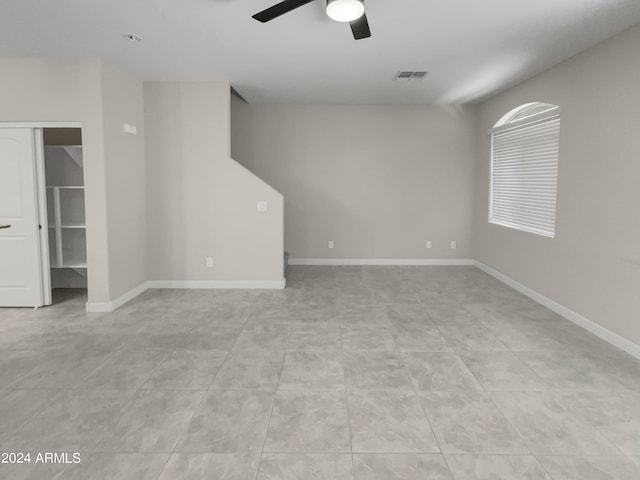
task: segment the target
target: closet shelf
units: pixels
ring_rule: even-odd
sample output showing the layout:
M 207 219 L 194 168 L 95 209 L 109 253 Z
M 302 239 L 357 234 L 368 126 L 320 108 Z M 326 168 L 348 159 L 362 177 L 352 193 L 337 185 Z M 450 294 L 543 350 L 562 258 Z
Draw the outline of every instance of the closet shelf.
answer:
M 86 269 L 86 236 L 83 177 L 82 172 L 82 148 L 78 146 L 45 147 L 45 171 L 48 183 L 47 188 L 47 201 L 51 268 L 58 269 Z

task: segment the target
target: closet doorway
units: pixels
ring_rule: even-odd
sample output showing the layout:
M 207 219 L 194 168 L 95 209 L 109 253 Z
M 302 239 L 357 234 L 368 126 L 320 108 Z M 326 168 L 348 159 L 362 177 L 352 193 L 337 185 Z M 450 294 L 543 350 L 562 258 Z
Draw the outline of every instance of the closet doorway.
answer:
M 45 178 L 51 287 L 53 303 L 70 298 L 79 297 L 86 299 L 87 279 L 86 235 L 83 157 L 81 128 L 44 128 L 43 133 Z
M 0 307 L 40 307 L 76 296 L 86 298 L 87 276 L 84 177 L 81 128 L 79 124 L 0 124 Z

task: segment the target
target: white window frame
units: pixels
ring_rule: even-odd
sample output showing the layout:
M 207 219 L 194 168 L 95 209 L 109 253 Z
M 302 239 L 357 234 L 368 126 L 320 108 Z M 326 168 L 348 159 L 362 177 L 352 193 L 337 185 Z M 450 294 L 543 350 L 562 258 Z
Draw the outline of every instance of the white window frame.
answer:
M 557 189 L 558 181 L 557 170 L 559 162 L 559 139 L 558 141 L 555 162 L 555 189 L 549 201 L 553 210 L 553 221 L 547 226 L 538 225 L 534 219 L 527 219 L 523 217 L 513 218 L 508 221 L 494 217 L 494 162 L 495 150 L 494 145 L 495 135 L 512 130 L 520 130 L 539 125 L 549 121 L 558 120 L 558 136 L 560 132 L 560 107 L 542 103 L 529 103 L 513 109 L 501 118 L 494 127 L 488 131 L 491 138 L 491 156 L 489 202 L 489 223 L 519 230 L 552 238 L 555 238 L 556 222 L 555 214 L 557 206 Z M 539 112 L 526 116 L 526 110 L 531 110 Z

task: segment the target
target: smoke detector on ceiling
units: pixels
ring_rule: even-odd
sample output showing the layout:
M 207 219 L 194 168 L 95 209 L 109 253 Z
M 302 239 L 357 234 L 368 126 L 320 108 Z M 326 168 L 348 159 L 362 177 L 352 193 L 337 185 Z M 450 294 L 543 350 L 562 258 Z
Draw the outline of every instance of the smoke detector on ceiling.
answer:
M 402 82 L 417 81 L 421 81 L 425 79 L 428 74 L 428 71 L 412 71 L 404 70 L 398 72 L 394 77 L 393 81 Z
M 133 42 L 140 42 L 142 41 L 142 37 L 140 35 L 133 33 L 126 33 L 122 35 L 123 40 L 124 39 Z

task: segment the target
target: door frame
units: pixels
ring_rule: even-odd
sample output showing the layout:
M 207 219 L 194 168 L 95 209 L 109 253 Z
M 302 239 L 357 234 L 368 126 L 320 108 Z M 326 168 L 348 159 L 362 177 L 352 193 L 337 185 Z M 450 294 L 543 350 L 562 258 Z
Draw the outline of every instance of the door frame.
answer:
M 21 129 L 30 129 L 32 132 L 32 137 L 34 144 L 36 181 L 37 207 L 37 219 L 41 227 L 39 230 L 39 261 L 41 268 L 40 296 L 44 306 L 51 305 L 52 301 L 51 276 L 50 266 L 47 211 L 46 196 L 46 186 L 44 156 L 44 149 L 43 128 L 82 128 L 81 122 L 0 122 L 0 129 L 8 128 Z M 87 267 L 87 276 L 89 271 Z
M 43 128 L 33 128 L 32 130 L 34 145 L 36 181 L 37 205 L 37 214 L 39 226 L 39 257 L 41 268 L 41 281 L 40 287 L 43 306 L 52 305 L 52 295 L 50 266 L 48 228 L 48 224 L 45 171 L 44 156 L 44 149 Z

